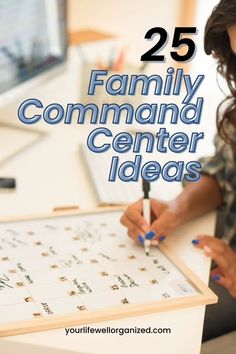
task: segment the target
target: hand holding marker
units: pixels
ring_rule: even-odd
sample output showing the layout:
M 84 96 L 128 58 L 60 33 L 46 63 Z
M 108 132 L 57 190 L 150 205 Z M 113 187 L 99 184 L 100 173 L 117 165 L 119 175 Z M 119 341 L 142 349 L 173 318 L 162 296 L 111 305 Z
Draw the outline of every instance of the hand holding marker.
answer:
M 149 196 L 150 188 L 150 183 L 143 179 L 143 191 L 144 195 L 143 200 L 143 215 L 145 219 L 149 226 L 151 223 L 151 208 Z M 151 240 L 146 237 L 148 236 L 145 236 L 144 245 L 146 255 L 148 256 L 149 254 L 151 244 Z
M 151 202 L 149 198 L 150 187 L 150 183 L 143 179 L 143 191 L 144 195 L 143 202 L 143 215 L 149 226 L 150 224 L 151 226 Z M 158 240 L 152 240 L 152 239 L 155 235 L 156 234 L 152 231 L 150 231 L 145 235 L 145 239 L 144 240 L 142 236 L 139 236 L 138 240 L 142 243 L 143 243 L 145 248 L 145 252 L 148 257 L 149 254 L 151 244 L 152 245 L 158 245 Z M 165 238 L 160 238 L 160 240 L 164 239 Z

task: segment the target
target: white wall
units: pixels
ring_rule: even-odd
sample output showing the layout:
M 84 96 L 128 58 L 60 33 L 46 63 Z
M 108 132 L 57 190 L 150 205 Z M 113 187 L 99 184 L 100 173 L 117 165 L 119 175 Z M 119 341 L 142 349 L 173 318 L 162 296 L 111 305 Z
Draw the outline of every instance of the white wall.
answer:
M 121 0 L 117 1 L 111 0 L 70 0 L 69 5 L 69 25 L 71 30 L 86 28 L 92 28 L 117 34 L 122 40 L 123 38 L 129 47 L 129 54 L 132 60 L 139 60 L 144 50 L 150 48 L 150 43 L 142 39 L 149 28 L 157 26 L 164 26 L 168 31 L 172 28 L 175 27 L 180 15 L 179 12 L 182 0 Z

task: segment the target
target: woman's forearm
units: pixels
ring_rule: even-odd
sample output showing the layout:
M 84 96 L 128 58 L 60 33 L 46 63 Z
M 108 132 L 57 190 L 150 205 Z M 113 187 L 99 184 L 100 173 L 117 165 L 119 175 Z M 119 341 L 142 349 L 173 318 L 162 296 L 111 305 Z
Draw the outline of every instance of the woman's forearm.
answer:
M 201 215 L 207 212 L 214 210 L 222 204 L 223 200 L 221 192 L 219 185 L 217 181 L 214 177 L 210 176 L 203 175 L 199 181 L 195 182 L 189 182 L 186 186 L 183 192 L 174 200 L 170 203 L 170 207 L 177 213 L 179 219 L 179 223 L 181 224 Z

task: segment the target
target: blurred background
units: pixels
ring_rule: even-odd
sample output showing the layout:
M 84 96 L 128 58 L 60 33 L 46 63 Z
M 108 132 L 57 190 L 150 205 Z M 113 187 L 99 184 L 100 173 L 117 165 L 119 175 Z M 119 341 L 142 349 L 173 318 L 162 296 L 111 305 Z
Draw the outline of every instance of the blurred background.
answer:
M 222 95 L 216 83 L 216 66 L 214 61 L 205 55 L 203 48 L 203 39 L 205 22 L 218 1 L 214 0 L 151 0 L 141 1 L 76 0 L 0 0 L 0 177 L 4 178 L 10 176 L 16 180 L 18 188 L 0 188 L 1 192 L 11 189 L 13 193 L 0 195 L 0 214 L 5 215 L 49 210 L 56 205 L 78 204 L 82 207 L 88 207 L 103 203 L 129 202 L 140 197 L 140 186 L 136 183 L 107 183 L 108 172 L 112 151 L 101 158 L 88 153 L 86 146 L 86 138 L 92 127 L 88 124 L 84 126 L 73 124 L 69 127 L 62 124 L 51 126 L 43 122 L 32 126 L 25 126 L 17 119 L 17 111 L 22 101 L 30 97 L 40 99 L 45 107 L 55 101 L 65 107 L 68 103 L 87 102 L 101 103 L 108 100 L 107 96 L 99 95 L 88 99 L 87 92 L 88 80 L 92 69 L 105 68 L 112 72 L 137 74 L 143 70 L 146 75 L 157 74 L 165 76 L 167 68 L 171 66 L 176 69 L 181 67 L 194 78 L 200 74 L 206 74 L 206 79 L 197 95 L 206 98 L 201 125 L 194 127 L 181 124 L 174 128 L 168 123 L 164 126 L 172 132 L 179 130 L 185 131 L 189 134 L 193 131 L 204 131 L 205 139 L 199 146 L 196 155 L 181 154 L 181 160 L 189 161 L 208 154 L 212 154 L 214 150 L 213 139 L 215 132 L 215 112 Z M 175 26 L 197 26 L 199 35 L 193 36 L 198 48 L 195 57 L 191 62 L 180 65 L 172 60 L 169 55 Z M 149 29 L 156 26 L 165 28 L 169 35 L 168 44 L 161 50 L 167 59 L 165 63 L 148 63 L 144 69 L 139 57 L 150 48 L 150 41 L 145 41 L 144 36 Z M 170 199 L 181 190 L 181 184 L 157 181 L 153 189 L 153 194 L 163 199 Z M 165 102 L 166 98 L 158 98 L 151 93 L 148 97 L 137 96 L 129 99 L 134 106 L 146 102 Z M 163 154 L 155 158 L 162 164 L 176 156 Z M 32 109 L 29 114 L 37 114 L 39 109 Z M 156 131 L 161 127 L 155 126 L 148 129 Z M 179 104 L 179 97 L 170 100 Z M 147 130 L 146 127 L 134 127 L 136 129 Z M 122 103 L 122 96 L 117 102 Z M 119 127 L 120 132 L 125 128 Z M 122 158 L 128 159 L 127 155 Z

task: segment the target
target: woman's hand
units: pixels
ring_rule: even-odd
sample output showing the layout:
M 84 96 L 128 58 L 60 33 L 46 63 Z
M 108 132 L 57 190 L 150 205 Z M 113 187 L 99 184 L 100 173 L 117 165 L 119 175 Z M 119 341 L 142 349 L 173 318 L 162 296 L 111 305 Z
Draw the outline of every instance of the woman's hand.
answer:
M 142 215 L 142 200 L 140 200 L 128 207 L 121 219 L 121 223 L 128 229 L 128 235 L 135 240 L 137 240 L 139 236 L 145 236 L 150 232 L 152 233 L 147 237 L 150 239 L 154 238 L 159 239 L 167 236 L 176 229 L 176 227 L 205 213 L 215 209 L 217 207 L 222 204 L 222 199 L 220 187 L 214 177 L 202 175 L 200 181 L 194 182 L 189 182 L 184 189 L 173 201 L 167 202 L 162 202 L 155 199 L 151 199 L 152 220 L 152 224 L 148 225 Z
M 128 234 L 133 240 L 137 241 L 139 236 L 143 237 L 150 233 L 155 234 L 152 239 L 162 239 L 170 234 L 181 222 L 181 221 L 175 207 L 175 203 L 170 202 L 168 203 L 159 201 L 155 199 L 151 199 L 152 224 L 149 226 L 142 215 L 143 205 L 142 199 L 129 206 L 121 218 L 121 222 L 128 230 Z
M 216 268 L 212 270 L 211 275 L 212 279 L 216 281 L 219 284 L 225 287 L 229 291 L 232 296 L 236 297 L 236 253 L 223 241 L 219 239 L 203 235 L 205 236 L 198 236 L 197 239 L 192 241 L 195 246 L 204 250 L 205 254 L 209 257 L 216 262 L 217 266 Z

